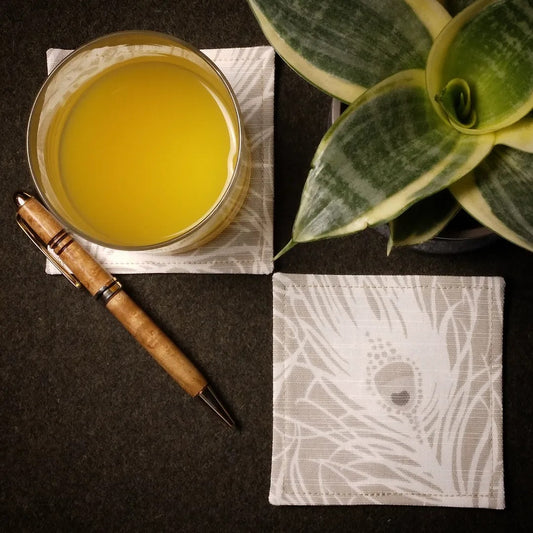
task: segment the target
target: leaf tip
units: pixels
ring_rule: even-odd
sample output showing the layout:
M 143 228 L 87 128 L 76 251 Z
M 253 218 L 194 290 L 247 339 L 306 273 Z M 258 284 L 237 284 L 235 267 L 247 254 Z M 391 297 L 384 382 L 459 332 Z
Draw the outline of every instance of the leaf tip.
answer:
M 274 261 L 275 261 L 291 249 L 296 245 L 296 243 L 292 238 L 274 257 Z
M 387 257 L 389 257 L 394 247 L 394 243 L 392 237 L 389 237 L 387 244 L 387 248 L 386 253 Z

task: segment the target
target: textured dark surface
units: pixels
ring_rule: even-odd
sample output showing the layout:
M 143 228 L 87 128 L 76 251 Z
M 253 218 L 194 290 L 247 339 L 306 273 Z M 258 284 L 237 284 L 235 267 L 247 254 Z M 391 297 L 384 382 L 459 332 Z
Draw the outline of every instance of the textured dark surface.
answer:
M 123 29 L 150 29 L 169 33 L 202 47 L 249 46 L 267 44 L 244 0 L 193 0 L 117 2 L 109 0 L 29 2 L 6 0 L 0 3 L 1 76 L 0 229 L 1 235 L 0 276 L 0 531 L 136 531 L 446 531 L 529 530 L 533 523 L 530 514 L 532 479 L 533 409 L 530 395 L 533 373 L 531 317 L 533 313 L 532 255 L 504 241 L 475 252 L 458 255 L 427 255 L 410 250 L 396 251 L 387 259 L 385 238 L 373 231 L 338 240 L 296 247 L 276 263 L 276 271 L 314 273 L 500 275 L 507 281 L 504 342 L 504 438 L 506 511 L 403 507 L 272 507 L 268 502 L 272 425 L 271 417 L 272 301 L 270 276 L 226 275 L 133 275 L 120 277 L 129 292 L 206 373 L 238 419 L 242 429 L 232 432 L 224 428 L 203 406 L 187 397 L 99 305 L 58 277 L 44 275 L 42 258 L 14 223 L 14 191 L 33 189 L 25 158 L 25 128 L 32 101 L 46 75 L 45 52 L 48 47 L 74 48 L 99 35 Z M 275 166 L 275 249 L 287 242 L 310 160 L 328 121 L 329 100 L 291 72 L 279 59 L 276 63 Z

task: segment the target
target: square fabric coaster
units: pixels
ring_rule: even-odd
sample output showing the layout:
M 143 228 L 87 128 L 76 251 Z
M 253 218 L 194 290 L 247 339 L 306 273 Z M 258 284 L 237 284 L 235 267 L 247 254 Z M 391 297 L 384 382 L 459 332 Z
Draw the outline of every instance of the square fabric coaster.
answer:
M 147 252 L 124 252 L 96 245 L 77 237 L 87 250 L 106 268 L 113 273 L 234 273 L 267 274 L 273 271 L 273 116 L 274 94 L 274 50 L 268 46 L 202 50 L 221 70 L 234 90 L 242 112 L 247 136 L 252 155 L 252 170 L 250 188 L 244 204 L 236 218 L 224 232 L 212 241 L 199 249 L 184 253 L 163 255 Z M 47 53 L 48 73 L 72 50 L 50 49 Z M 47 261 L 46 273 L 57 274 L 57 269 Z
M 270 502 L 277 505 L 380 504 L 504 508 L 502 437 L 502 363 L 503 279 L 490 277 L 362 276 L 291 275 L 278 273 L 273 276 L 273 324 L 274 346 L 273 450 Z

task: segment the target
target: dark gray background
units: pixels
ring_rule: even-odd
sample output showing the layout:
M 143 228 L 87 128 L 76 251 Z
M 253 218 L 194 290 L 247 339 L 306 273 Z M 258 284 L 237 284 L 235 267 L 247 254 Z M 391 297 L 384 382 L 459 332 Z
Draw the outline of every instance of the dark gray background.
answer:
M 149 29 L 173 34 L 201 48 L 262 45 L 267 43 L 244 0 L 45 1 L 3 1 L 0 5 L 1 73 L 0 230 L 1 234 L 0 431 L 0 531 L 142 530 L 159 531 L 381 531 L 518 530 L 531 528 L 532 432 L 532 254 L 502 241 L 480 251 L 458 255 L 429 255 L 411 250 L 396 251 L 387 259 L 385 239 L 373 230 L 334 241 L 298 246 L 276 263 L 276 271 L 308 273 L 498 275 L 506 279 L 504 350 L 504 434 L 506 511 L 403 507 L 272 507 L 268 502 L 272 425 L 271 415 L 272 303 L 270 276 L 232 275 L 138 275 L 120 276 L 127 290 L 205 372 L 227 402 L 242 427 L 237 433 L 226 430 L 203 406 L 189 398 L 86 293 L 77 292 L 62 278 L 44 275 L 42 258 L 15 224 L 12 194 L 19 189 L 33 191 L 25 156 L 25 129 L 32 102 L 46 75 L 45 52 L 48 47 L 74 48 L 102 34 L 125 29 Z M 328 122 L 329 100 L 277 59 L 275 121 L 275 246 L 277 251 L 288 240 L 308 166 Z

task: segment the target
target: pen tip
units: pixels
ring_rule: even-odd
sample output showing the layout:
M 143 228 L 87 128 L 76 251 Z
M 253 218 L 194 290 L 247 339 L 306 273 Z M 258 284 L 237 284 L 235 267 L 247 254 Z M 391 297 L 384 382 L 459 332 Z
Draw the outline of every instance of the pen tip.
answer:
M 222 403 L 217 397 L 211 387 L 208 385 L 202 389 L 198 395 L 219 417 L 226 425 L 233 429 L 236 429 L 236 425 L 235 422 Z

